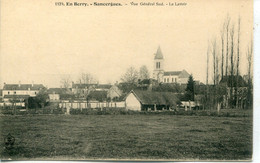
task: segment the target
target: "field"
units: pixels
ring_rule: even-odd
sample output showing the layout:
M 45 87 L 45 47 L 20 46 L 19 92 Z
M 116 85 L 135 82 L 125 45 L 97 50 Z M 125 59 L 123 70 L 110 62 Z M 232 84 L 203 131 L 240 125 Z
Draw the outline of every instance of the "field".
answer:
M 146 115 L 138 114 L 136 115 L 39 115 L 34 115 L 14 116 L 8 115 L 4 116 L 0 116 L 0 121 L 1 127 L 0 132 L 0 158 L 17 160 L 34 159 L 39 160 L 46 159 L 50 160 L 77 159 L 86 159 L 90 160 L 95 159 L 155 159 L 188 160 L 250 160 L 252 156 L 252 117 L 234 117 L 200 116 L 166 115 L 161 114 L 155 115 Z M 4 149 L 4 137 L 9 133 L 15 137 L 15 143 L 12 149 Z

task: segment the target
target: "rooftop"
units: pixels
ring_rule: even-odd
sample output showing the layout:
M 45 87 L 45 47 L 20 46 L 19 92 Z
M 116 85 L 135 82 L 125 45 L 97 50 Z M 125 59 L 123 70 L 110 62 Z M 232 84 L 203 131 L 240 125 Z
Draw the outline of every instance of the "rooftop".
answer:
M 129 93 L 133 93 L 140 102 L 145 105 L 155 105 L 153 104 L 160 105 L 172 105 L 176 104 L 179 100 L 176 94 L 169 92 L 162 92 L 144 91 L 139 91 L 135 90 L 134 92 L 133 90 Z
M 45 87 L 41 84 L 5 84 L 3 88 L 3 90 L 30 90 L 28 89 L 33 90 L 39 90 Z

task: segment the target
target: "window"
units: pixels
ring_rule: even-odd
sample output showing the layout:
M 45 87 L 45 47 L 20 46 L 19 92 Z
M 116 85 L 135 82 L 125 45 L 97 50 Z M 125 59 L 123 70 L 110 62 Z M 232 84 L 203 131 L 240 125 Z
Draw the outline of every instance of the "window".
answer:
M 160 62 L 156 62 L 156 68 L 159 69 L 160 69 Z
M 14 94 L 16 94 L 16 91 L 14 91 Z
M 175 78 L 175 82 L 177 82 L 177 78 Z
M 10 94 L 9 90 L 8 93 L 9 94 Z
M 172 78 L 172 82 L 174 82 L 174 78 Z
M 166 83 L 166 78 L 164 78 L 164 83 Z
M 169 78 L 167 78 L 167 83 L 169 83 Z
M 35 92 L 35 96 L 37 93 L 38 92 Z

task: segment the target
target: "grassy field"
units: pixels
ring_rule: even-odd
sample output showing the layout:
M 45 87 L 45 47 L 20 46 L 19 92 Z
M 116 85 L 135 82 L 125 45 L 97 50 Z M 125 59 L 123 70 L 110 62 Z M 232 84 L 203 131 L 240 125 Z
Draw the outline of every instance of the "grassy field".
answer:
M 252 153 L 252 117 L 224 117 L 202 116 L 161 115 L 73 115 L 69 116 L 63 115 L 25 115 L 23 116 L 0 116 L 0 123 L 1 127 L 0 132 L 0 158 L 5 159 L 11 158 L 15 160 L 28 159 L 47 159 L 51 160 L 64 159 L 143 159 L 200 160 L 246 160 L 251 159 Z M 16 140 L 12 150 L 8 150 L 4 148 L 4 137 L 9 133 L 14 136 Z

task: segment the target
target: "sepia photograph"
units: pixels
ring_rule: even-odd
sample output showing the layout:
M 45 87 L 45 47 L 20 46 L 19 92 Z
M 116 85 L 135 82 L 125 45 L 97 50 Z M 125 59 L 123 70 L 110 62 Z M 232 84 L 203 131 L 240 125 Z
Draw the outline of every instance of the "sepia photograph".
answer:
M 254 38 L 254 0 L 167 0 L 97 0 L 1 0 L 0 37 L 0 161 L 13 160 L 41 160 L 45 161 L 72 160 L 104 161 L 253 161 L 253 140 Z

